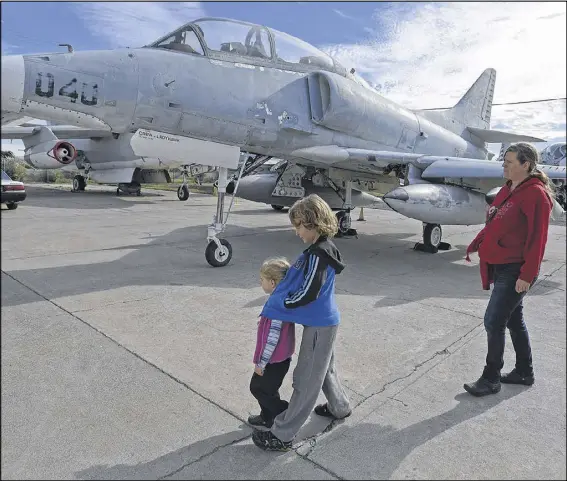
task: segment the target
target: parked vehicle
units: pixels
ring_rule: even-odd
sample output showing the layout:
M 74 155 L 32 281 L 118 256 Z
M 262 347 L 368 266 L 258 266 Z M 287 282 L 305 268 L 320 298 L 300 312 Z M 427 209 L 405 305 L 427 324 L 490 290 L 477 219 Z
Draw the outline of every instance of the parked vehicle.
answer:
M 12 180 L 2 169 L 1 186 L 1 197 L 0 202 L 6 204 L 8 209 L 13 210 L 17 208 L 19 202 L 21 202 L 25 200 L 27 196 L 24 184 L 21 182 Z

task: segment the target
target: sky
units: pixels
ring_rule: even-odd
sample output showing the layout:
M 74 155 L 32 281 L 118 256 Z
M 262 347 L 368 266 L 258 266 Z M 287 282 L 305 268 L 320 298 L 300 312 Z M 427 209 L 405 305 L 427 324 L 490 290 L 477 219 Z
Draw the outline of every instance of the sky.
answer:
M 194 19 L 205 16 L 234 18 L 268 26 L 305 40 L 333 56 L 347 68 L 353 67 L 382 95 L 408 108 L 435 108 L 453 106 L 487 67 L 497 69 L 494 103 L 501 103 L 566 97 L 566 2 L 523 2 L 503 3 L 473 2 L 429 3 L 383 2 L 199 2 L 195 3 L 111 2 L 1 2 L 1 55 L 61 51 L 60 43 L 70 43 L 77 51 L 142 46 Z M 493 107 L 491 128 L 538 136 L 553 142 L 566 140 L 566 101 L 560 100 L 551 102 Z M 22 155 L 22 141 L 2 141 L 2 150 L 11 150 L 17 155 Z M 500 146 L 488 146 L 495 152 Z

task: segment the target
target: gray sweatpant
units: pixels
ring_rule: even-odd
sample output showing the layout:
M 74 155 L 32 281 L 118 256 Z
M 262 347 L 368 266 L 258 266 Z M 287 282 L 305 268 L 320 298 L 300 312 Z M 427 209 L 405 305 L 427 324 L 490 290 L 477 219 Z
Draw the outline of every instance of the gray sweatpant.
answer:
M 287 409 L 275 418 L 271 431 L 276 437 L 285 442 L 292 440 L 310 415 L 316 404 L 321 388 L 326 398 L 329 411 L 337 418 L 344 418 L 351 410 L 349 401 L 340 383 L 334 364 L 334 342 L 339 325 L 324 327 L 304 327 L 301 344 L 296 367 L 293 373 L 293 393 Z

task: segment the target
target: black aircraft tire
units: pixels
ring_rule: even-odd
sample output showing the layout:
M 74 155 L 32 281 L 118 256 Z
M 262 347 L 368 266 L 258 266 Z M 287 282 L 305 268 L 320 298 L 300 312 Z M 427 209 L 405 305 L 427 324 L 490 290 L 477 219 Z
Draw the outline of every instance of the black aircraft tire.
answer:
M 84 191 L 86 186 L 86 181 L 84 177 L 80 175 L 76 175 L 73 179 L 72 190 L 75 192 Z
M 183 185 L 178 188 L 177 193 L 178 198 L 180 201 L 184 201 L 188 200 L 189 196 L 189 190 L 187 186 L 185 185 Z
M 343 211 L 340 211 L 336 213 L 336 215 L 337 221 L 339 234 L 344 235 L 346 235 L 349 231 L 351 227 L 351 224 L 350 219 L 347 212 Z
M 225 239 L 219 239 L 221 245 L 227 249 L 227 251 L 224 255 L 214 241 L 210 241 L 206 248 L 205 252 L 205 256 L 208 263 L 213 267 L 223 267 L 227 265 L 230 261 L 232 257 L 232 247 L 230 243 Z
M 427 224 L 424 229 L 423 236 L 423 242 L 426 246 L 431 247 L 435 249 L 438 249 L 441 242 L 442 236 L 442 227 L 438 224 Z

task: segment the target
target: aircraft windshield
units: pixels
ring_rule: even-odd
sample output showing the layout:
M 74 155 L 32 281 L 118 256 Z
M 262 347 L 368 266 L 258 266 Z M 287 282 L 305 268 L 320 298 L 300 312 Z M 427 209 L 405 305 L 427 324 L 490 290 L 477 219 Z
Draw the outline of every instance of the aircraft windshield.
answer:
M 203 55 L 204 53 L 201 45 L 195 33 L 192 28 L 189 26 L 177 31 L 158 43 L 151 45 L 156 48 L 161 48 L 195 54 Z
M 272 52 L 268 30 L 264 27 L 245 24 L 233 21 L 225 20 L 204 19 L 194 22 L 200 29 L 208 50 L 251 57 L 268 59 L 272 57 Z
M 285 64 L 308 65 L 346 75 L 346 70 L 342 65 L 327 54 L 306 42 L 288 34 L 261 26 L 228 19 L 210 18 L 202 18 L 177 30 L 164 39 L 154 43 L 150 47 L 171 49 L 196 54 L 204 55 L 203 49 L 213 52 L 264 59 L 271 59 Z M 371 88 L 366 82 L 357 76 L 356 81 L 365 87 Z M 272 51 L 272 38 L 275 51 Z
M 284 62 L 296 64 L 298 63 L 312 65 L 323 68 L 333 70 L 335 66 L 331 57 L 315 47 L 301 40 L 279 31 L 270 29 L 274 38 L 276 54 L 277 59 Z

